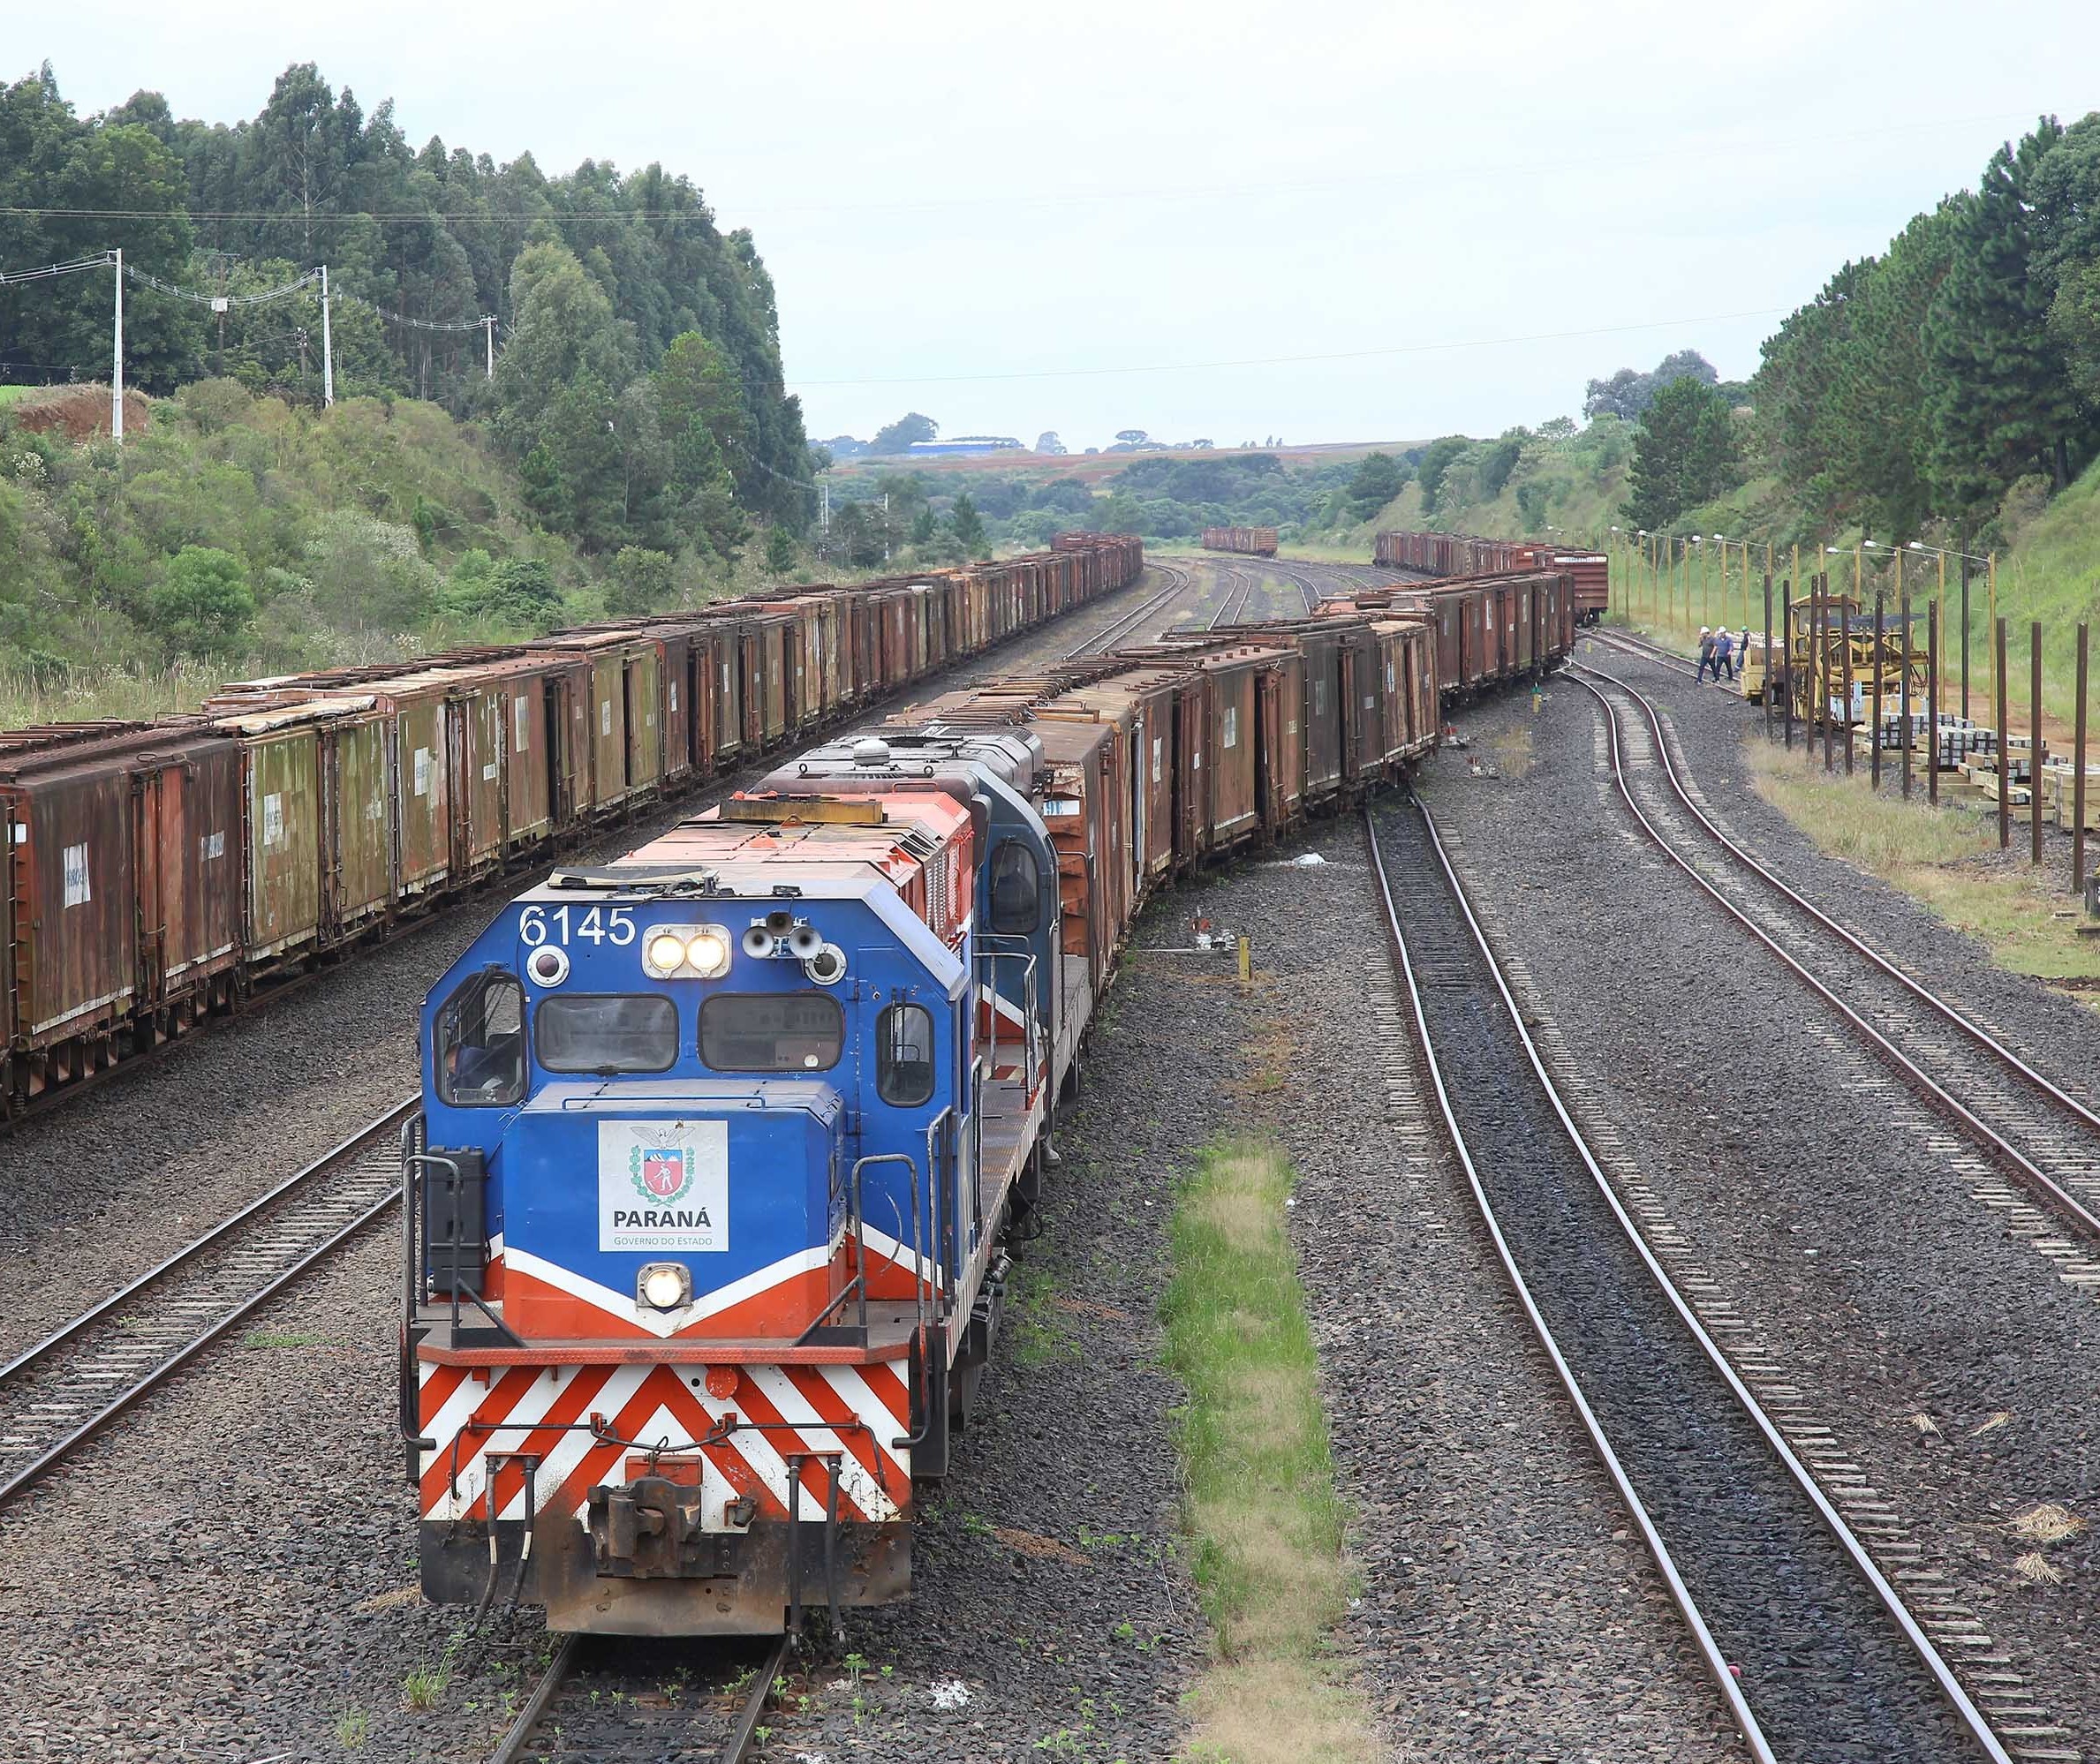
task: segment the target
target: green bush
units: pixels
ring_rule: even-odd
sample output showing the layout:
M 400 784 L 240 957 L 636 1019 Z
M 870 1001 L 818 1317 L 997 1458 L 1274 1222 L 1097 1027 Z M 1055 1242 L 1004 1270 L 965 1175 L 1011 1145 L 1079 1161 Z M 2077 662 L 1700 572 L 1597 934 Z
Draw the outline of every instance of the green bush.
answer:
M 148 591 L 146 600 L 147 617 L 178 652 L 200 657 L 231 654 L 238 652 L 243 632 L 257 609 L 244 562 L 231 554 L 215 547 L 190 546 L 168 562 L 160 582 Z

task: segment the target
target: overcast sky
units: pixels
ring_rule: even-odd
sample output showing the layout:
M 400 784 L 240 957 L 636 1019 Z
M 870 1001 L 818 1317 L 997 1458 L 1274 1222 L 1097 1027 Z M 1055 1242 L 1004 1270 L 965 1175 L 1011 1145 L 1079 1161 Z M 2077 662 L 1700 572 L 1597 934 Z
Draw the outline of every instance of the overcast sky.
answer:
M 50 59 L 64 94 L 86 114 L 151 87 L 181 116 L 230 122 L 255 114 L 283 65 L 308 59 L 370 109 L 390 95 L 406 135 L 564 170 L 586 155 L 691 174 L 727 225 L 750 225 L 778 285 L 787 372 L 815 436 L 860 434 L 912 408 L 953 433 L 1060 432 L 1074 450 L 1134 426 L 1163 439 L 1362 440 L 1488 433 L 1578 410 L 1585 379 L 1692 346 L 1734 378 L 1755 368 L 1759 340 L 1847 257 L 1877 251 L 1919 208 L 1974 179 L 1994 145 L 2051 110 L 2068 122 L 2099 101 L 2100 9 L 2087 0 L 2029 0 L 1994 15 L 1953 0 L 1794 0 L 1717 8 L 1632 4 L 1422 6 L 1061 0 L 1054 5 L 554 4 L 302 6 L 221 0 L 208 7 L 0 0 L 9 78 Z

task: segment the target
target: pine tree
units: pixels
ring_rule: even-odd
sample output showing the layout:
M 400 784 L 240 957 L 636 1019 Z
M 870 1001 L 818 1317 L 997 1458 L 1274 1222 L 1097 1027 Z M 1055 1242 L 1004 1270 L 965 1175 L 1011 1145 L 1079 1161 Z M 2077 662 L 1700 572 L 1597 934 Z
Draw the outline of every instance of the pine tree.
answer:
M 1934 437 L 1930 466 L 1936 496 L 1944 512 L 1964 512 L 1987 507 L 2016 477 L 2046 471 L 2061 486 L 2067 480 L 2070 438 L 2078 426 L 2077 398 L 2045 322 L 2049 300 L 2029 262 L 2036 244 L 2028 200 L 2036 170 L 2064 134 L 2053 118 L 2044 117 L 2033 133 L 1994 154 L 1975 192 L 1955 204 L 1952 260 L 1930 310 L 1925 338 Z
M 1862 263 L 1849 311 L 1848 333 L 1833 352 L 1828 394 L 1819 403 L 1832 501 L 1870 531 L 1902 541 L 1917 534 L 1931 510 L 1927 472 L 1932 445 L 1931 412 L 1926 399 L 1922 328 L 1950 263 L 1955 222 L 1953 205 L 1944 203 L 1933 213 L 1915 217 L 1883 259 Z
M 976 559 L 984 555 L 986 547 L 986 531 L 983 522 L 968 493 L 964 491 L 956 497 L 951 513 L 950 520 L 954 537 L 967 558 Z
M 1687 509 L 1705 502 L 1729 486 L 1737 466 L 1738 450 L 1726 397 L 1700 380 L 1684 375 L 1662 387 L 1651 404 L 1637 438 L 1630 472 L 1631 492 L 1623 513 L 1636 525 L 1650 528 L 1665 528 Z

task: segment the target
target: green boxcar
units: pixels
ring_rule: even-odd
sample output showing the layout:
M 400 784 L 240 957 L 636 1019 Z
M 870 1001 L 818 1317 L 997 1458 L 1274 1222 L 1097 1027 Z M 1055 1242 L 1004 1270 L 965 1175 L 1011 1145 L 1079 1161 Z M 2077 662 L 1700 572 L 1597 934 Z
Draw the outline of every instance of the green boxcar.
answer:
M 245 810 L 248 879 L 248 945 L 251 961 L 277 961 L 295 958 L 318 941 L 321 926 L 321 803 L 317 723 L 327 720 L 330 706 L 318 705 L 235 719 L 230 728 L 246 747 Z

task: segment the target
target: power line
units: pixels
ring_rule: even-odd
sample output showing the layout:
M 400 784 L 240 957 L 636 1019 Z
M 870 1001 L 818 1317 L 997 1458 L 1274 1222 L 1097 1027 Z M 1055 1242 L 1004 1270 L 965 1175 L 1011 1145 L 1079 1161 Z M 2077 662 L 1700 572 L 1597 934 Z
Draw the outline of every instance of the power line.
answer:
M 1341 361 L 1503 346 L 1537 342 L 1583 338 L 1771 316 L 1790 309 L 1772 307 L 1664 320 L 1499 337 L 1380 347 L 1357 351 L 1137 366 L 1024 370 L 978 373 L 791 381 L 793 388 L 933 384 L 1125 375 Z
M 0 286 L 54 278 L 110 267 L 113 260 L 111 253 L 105 252 L 94 255 L 19 271 L 0 271 Z
M 795 477 L 779 471 L 754 456 L 735 436 L 724 436 L 728 445 L 741 456 L 747 464 L 768 476 L 804 492 L 812 492 L 816 486 L 812 479 Z
M 870 202 L 854 200 L 807 204 L 738 205 L 739 214 L 759 215 L 891 212 L 1242 199 L 1252 196 L 1478 180 L 1552 171 L 1745 157 L 1760 153 L 1824 152 L 1833 144 L 1934 132 L 2015 119 L 2009 112 L 1951 117 L 1808 136 L 1787 135 L 1705 147 L 1676 147 L 1474 165 L 1414 166 L 1404 173 L 1277 182 L 1141 189 L 1117 188 Z M 561 210 L 517 211 L 344 210 L 319 212 L 244 210 L 74 208 L 0 206 L 0 216 L 51 219 L 164 220 L 181 214 L 194 221 L 255 222 L 370 221 L 381 224 L 525 225 L 545 219 L 563 224 L 633 221 L 693 221 L 720 227 L 714 212 L 632 207 L 580 214 Z
M 230 294 L 193 290 L 167 283 L 133 266 L 126 266 L 125 273 L 128 280 L 150 287 L 164 294 L 216 309 L 223 304 L 229 308 L 257 306 L 288 298 L 321 281 L 319 270 L 305 272 L 291 282 L 269 290 L 246 294 Z

